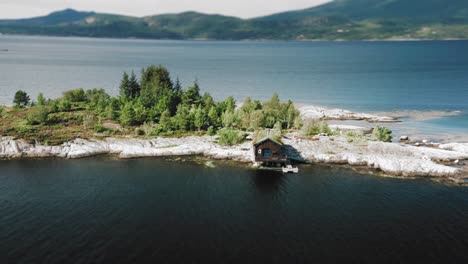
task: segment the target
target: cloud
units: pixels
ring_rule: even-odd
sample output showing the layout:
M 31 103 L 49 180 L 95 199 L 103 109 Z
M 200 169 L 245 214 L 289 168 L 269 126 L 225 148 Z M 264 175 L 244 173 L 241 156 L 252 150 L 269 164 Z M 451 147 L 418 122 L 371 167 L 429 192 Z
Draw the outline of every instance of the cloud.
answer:
M 327 2 L 330 0 L 134 0 L 130 1 L 126 0 L 1 0 L 0 18 L 19 18 L 43 15 L 58 10 L 68 8 L 72 8 L 80 10 L 122 14 L 136 16 L 142 16 L 166 13 L 173 13 L 185 11 L 196 11 L 208 13 L 215 13 L 242 17 L 246 18 L 265 15 L 283 11 L 306 8 Z

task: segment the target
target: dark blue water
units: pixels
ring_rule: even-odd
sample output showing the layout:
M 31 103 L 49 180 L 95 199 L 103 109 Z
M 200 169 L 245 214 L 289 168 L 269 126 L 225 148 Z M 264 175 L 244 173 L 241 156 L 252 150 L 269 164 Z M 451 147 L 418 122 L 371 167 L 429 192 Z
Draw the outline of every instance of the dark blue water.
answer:
M 0 263 L 338 263 L 468 263 L 468 188 L 445 185 L 428 180 L 402 180 L 359 174 L 349 170 L 316 166 L 302 166 L 300 174 L 284 176 L 275 173 L 255 170 L 227 162 L 215 162 L 216 168 L 208 168 L 191 161 L 156 159 L 116 160 L 103 157 L 83 160 L 54 160 L 0 161 Z
M 468 41 L 398 42 L 236 42 L 182 41 L 119 40 L 99 39 L 23 37 L 0 36 L 0 49 L 9 49 L 0 53 L 0 103 L 10 103 L 16 89 L 24 89 L 35 97 L 40 90 L 48 97 L 57 97 L 65 90 L 80 87 L 86 88 L 103 87 L 116 94 L 122 72 L 132 70 L 138 72 L 143 67 L 153 64 L 162 64 L 168 67 L 174 76 L 179 76 L 186 87 L 197 77 L 204 91 L 210 91 L 218 100 L 232 94 L 241 101 L 248 95 L 260 99 L 266 99 L 275 91 L 283 97 L 298 102 L 331 106 L 356 110 L 386 111 L 398 109 L 411 110 L 468 110 Z

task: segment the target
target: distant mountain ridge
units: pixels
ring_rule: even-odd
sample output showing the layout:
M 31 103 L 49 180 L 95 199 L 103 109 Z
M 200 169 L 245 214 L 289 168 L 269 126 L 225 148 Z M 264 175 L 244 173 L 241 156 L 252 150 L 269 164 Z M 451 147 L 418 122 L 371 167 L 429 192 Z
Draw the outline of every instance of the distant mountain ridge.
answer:
M 82 12 L 71 9 L 55 12 L 45 16 L 25 19 L 0 20 L 0 33 L 12 34 L 97 37 L 128 38 L 174 39 L 253 40 L 259 39 L 276 40 L 357 40 L 380 39 L 468 39 L 468 0 L 336 0 L 319 6 L 307 9 L 280 13 L 252 19 L 243 19 L 235 17 L 188 12 L 141 17 L 136 17 L 90 12 Z

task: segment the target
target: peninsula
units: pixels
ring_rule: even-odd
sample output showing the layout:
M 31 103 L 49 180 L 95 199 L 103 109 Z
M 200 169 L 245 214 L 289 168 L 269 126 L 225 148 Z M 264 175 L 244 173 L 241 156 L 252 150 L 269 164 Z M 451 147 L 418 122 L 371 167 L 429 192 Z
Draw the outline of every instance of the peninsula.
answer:
M 217 159 L 231 159 L 251 163 L 254 159 L 253 142 L 268 136 L 283 143 L 288 157 L 298 162 L 332 164 L 343 164 L 379 171 L 386 175 L 409 177 L 427 177 L 450 178 L 461 182 L 467 175 L 468 143 L 452 143 L 442 144 L 423 142 L 410 142 L 408 138 L 402 137 L 402 142 L 392 142 L 392 131 L 378 124 L 398 122 L 396 118 L 309 106 L 297 107 L 292 101 L 282 102 L 275 93 L 270 100 L 262 102 L 248 98 L 238 106 L 232 96 L 218 103 L 207 93 L 202 95 L 197 81 L 184 90 L 178 80 L 173 81 L 168 70 L 161 66 L 151 66 L 142 70 L 140 79 L 133 73 L 123 75 L 118 96 L 111 96 L 101 89 L 84 90 L 78 89 L 65 92 L 62 98 L 46 99 L 41 93 L 34 102 L 23 90 L 15 93 L 14 106 L 0 108 L 0 133 L 0 159 L 57 157 L 74 159 L 102 154 L 114 154 L 122 158 L 153 157 L 187 155 L 202 155 Z M 352 126 L 328 125 L 328 120 L 363 120 L 377 124 L 372 130 Z

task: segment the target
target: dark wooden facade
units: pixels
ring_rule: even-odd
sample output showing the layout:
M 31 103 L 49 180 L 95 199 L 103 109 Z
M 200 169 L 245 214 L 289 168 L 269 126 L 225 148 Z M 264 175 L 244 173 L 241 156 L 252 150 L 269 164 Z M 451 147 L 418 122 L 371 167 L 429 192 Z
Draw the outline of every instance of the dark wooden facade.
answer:
M 273 140 L 269 138 L 266 138 L 254 144 L 255 157 L 255 161 L 258 162 L 277 163 L 282 164 L 287 161 L 287 157 L 283 153 L 283 145 L 280 143 Z

